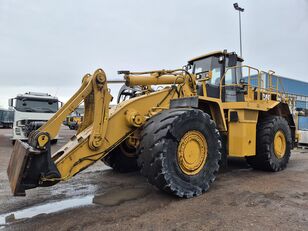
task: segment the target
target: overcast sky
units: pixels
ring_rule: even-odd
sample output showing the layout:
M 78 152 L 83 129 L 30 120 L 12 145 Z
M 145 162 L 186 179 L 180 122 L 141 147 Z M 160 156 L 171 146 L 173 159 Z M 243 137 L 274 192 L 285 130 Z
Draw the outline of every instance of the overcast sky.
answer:
M 165 69 L 181 67 L 191 58 L 215 50 L 239 51 L 238 15 L 232 5 L 235 0 L 230 1 L 182 0 L 114 0 L 110 1 L 96 0 L 35 0 L 0 0 L 0 106 L 7 107 L 7 99 L 21 93 L 32 91 L 47 92 L 57 96 L 63 101 L 67 100 L 79 86 L 83 75 L 88 72 L 92 73 L 98 68 L 102 68 L 106 71 L 108 79 L 120 79 L 116 71 L 122 69 L 134 70 Z M 238 4 L 246 9 L 242 15 L 243 51 L 245 63 L 265 70 L 274 69 L 277 74 L 291 78 L 308 81 L 308 0 L 270 0 L 248 1 L 240 0 Z M 112 87 L 112 94 L 116 96 L 116 87 Z

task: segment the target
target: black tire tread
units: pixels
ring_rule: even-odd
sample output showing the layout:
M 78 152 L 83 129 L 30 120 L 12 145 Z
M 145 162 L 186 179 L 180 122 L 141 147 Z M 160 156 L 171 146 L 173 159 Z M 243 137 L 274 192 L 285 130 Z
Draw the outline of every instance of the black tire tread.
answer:
M 257 126 L 257 135 L 256 152 L 256 156 L 246 157 L 247 163 L 255 169 L 260 170 L 276 172 L 285 169 L 288 163 L 290 157 L 291 151 L 290 153 L 292 143 L 291 132 L 287 121 L 283 117 L 277 116 L 269 116 L 260 121 Z M 287 148 L 285 156 L 279 161 L 275 160 L 272 148 L 273 137 L 275 134 L 273 133 L 274 127 L 278 126 L 284 129 L 286 137 L 287 144 Z
M 208 190 L 209 186 L 215 180 L 219 167 L 218 161 L 220 160 L 221 155 L 220 150 L 221 146 L 220 135 L 216 127 L 215 122 L 211 120 L 209 115 L 200 110 L 192 109 L 169 109 L 171 110 L 166 110 L 150 119 L 144 127 L 141 133 L 141 139 L 138 151 L 138 163 L 141 168 L 141 174 L 147 177 L 148 181 L 160 189 L 174 195 L 188 198 L 199 195 Z M 165 149 L 171 142 L 178 141 L 175 135 L 173 133 L 173 124 L 175 120 L 182 120 L 193 115 L 197 114 L 202 117 L 204 121 L 208 121 L 217 141 L 215 144 L 210 144 L 216 146 L 217 161 L 210 167 L 214 170 L 209 175 L 209 180 L 201 187 L 190 184 L 186 189 L 184 185 L 177 184 L 172 176 L 172 172 L 168 172 L 168 169 L 164 167 L 166 155 L 167 154 Z

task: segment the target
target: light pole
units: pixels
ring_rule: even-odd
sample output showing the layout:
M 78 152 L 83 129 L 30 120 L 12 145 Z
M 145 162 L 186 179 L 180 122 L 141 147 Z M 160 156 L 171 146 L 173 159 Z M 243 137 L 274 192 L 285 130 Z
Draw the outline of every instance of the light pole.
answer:
M 244 12 L 244 8 L 239 7 L 238 3 L 234 3 L 233 5 L 236 11 L 237 10 L 239 13 L 239 25 L 240 41 L 240 55 L 242 58 L 242 42 L 241 27 L 241 12 Z

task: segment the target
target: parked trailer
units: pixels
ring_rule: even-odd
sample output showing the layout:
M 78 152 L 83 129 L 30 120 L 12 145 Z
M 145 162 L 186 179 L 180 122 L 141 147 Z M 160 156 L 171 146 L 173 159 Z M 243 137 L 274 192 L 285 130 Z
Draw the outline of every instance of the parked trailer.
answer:
M 308 146 L 308 117 L 306 116 L 299 116 L 298 119 L 298 127 L 300 136 L 299 143 L 301 145 L 303 145 Z
M 0 127 L 5 128 L 12 128 L 13 126 L 14 115 L 14 111 L 5 109 L 0 109 Z

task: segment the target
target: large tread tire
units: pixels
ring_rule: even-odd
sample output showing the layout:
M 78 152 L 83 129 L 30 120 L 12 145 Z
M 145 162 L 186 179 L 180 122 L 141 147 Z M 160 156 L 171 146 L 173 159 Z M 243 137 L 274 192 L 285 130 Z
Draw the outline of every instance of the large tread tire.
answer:
M 180 197 L 189 198 L 200 195 L 208 190 L 210 186 L 214 181 L 219 168 L 219 161 L 221 157 L 220 151 L 221 147 L 220 135 L 213 120 L 211 120 L 209 115 L 200 110 L 194 109 L 172 109 L 164 111 L 153 117 L 146 123 L 141 132 L 141 138 L 138 150 L 139 157 L 138 162 L 141 167 L 141 174 L 145 176 L 151 184 L 168 193 Z M 207 140 L 208 148 L 208 153 L 205 165 L 196 175 L 187 175 L 179 167 L 177 156 L 177 151 L 180 140 L 185 133 L 192 130 L 196 130 L 202 133 Z
M 132 154 L 136 153 L 136 149 L 133 149 L 128 147 L 124 144 L 124 140 L 122 143 L 113 150 L 105 157 L 102 160 L 106 165 L 110 167 L 114 170 L 121 173 L 125 173 L 137 171 L 140 169 L 137 163 L 137 156 Z M 125 151 L 130 152 L 133 156 L 129 156 L 125 154 L 124 155 Z
M 246 157 L 248 164 L 253 168 L 259 170 L 269 171 L 276 172 L 285 169 L 288 163 L 291 153 L 292 142 L 291 131 L 287 121 L 283 117 L 277 116 L 271 116 L 267 117 L 257 124 L 257 130 L 256 154 L 256 156 Z M 284 156 L 281 158 L 277 158 L 274 152 L 274 138 L 277 131 L 282 131 L 285 136 L 286 140 L 286 150 Z

